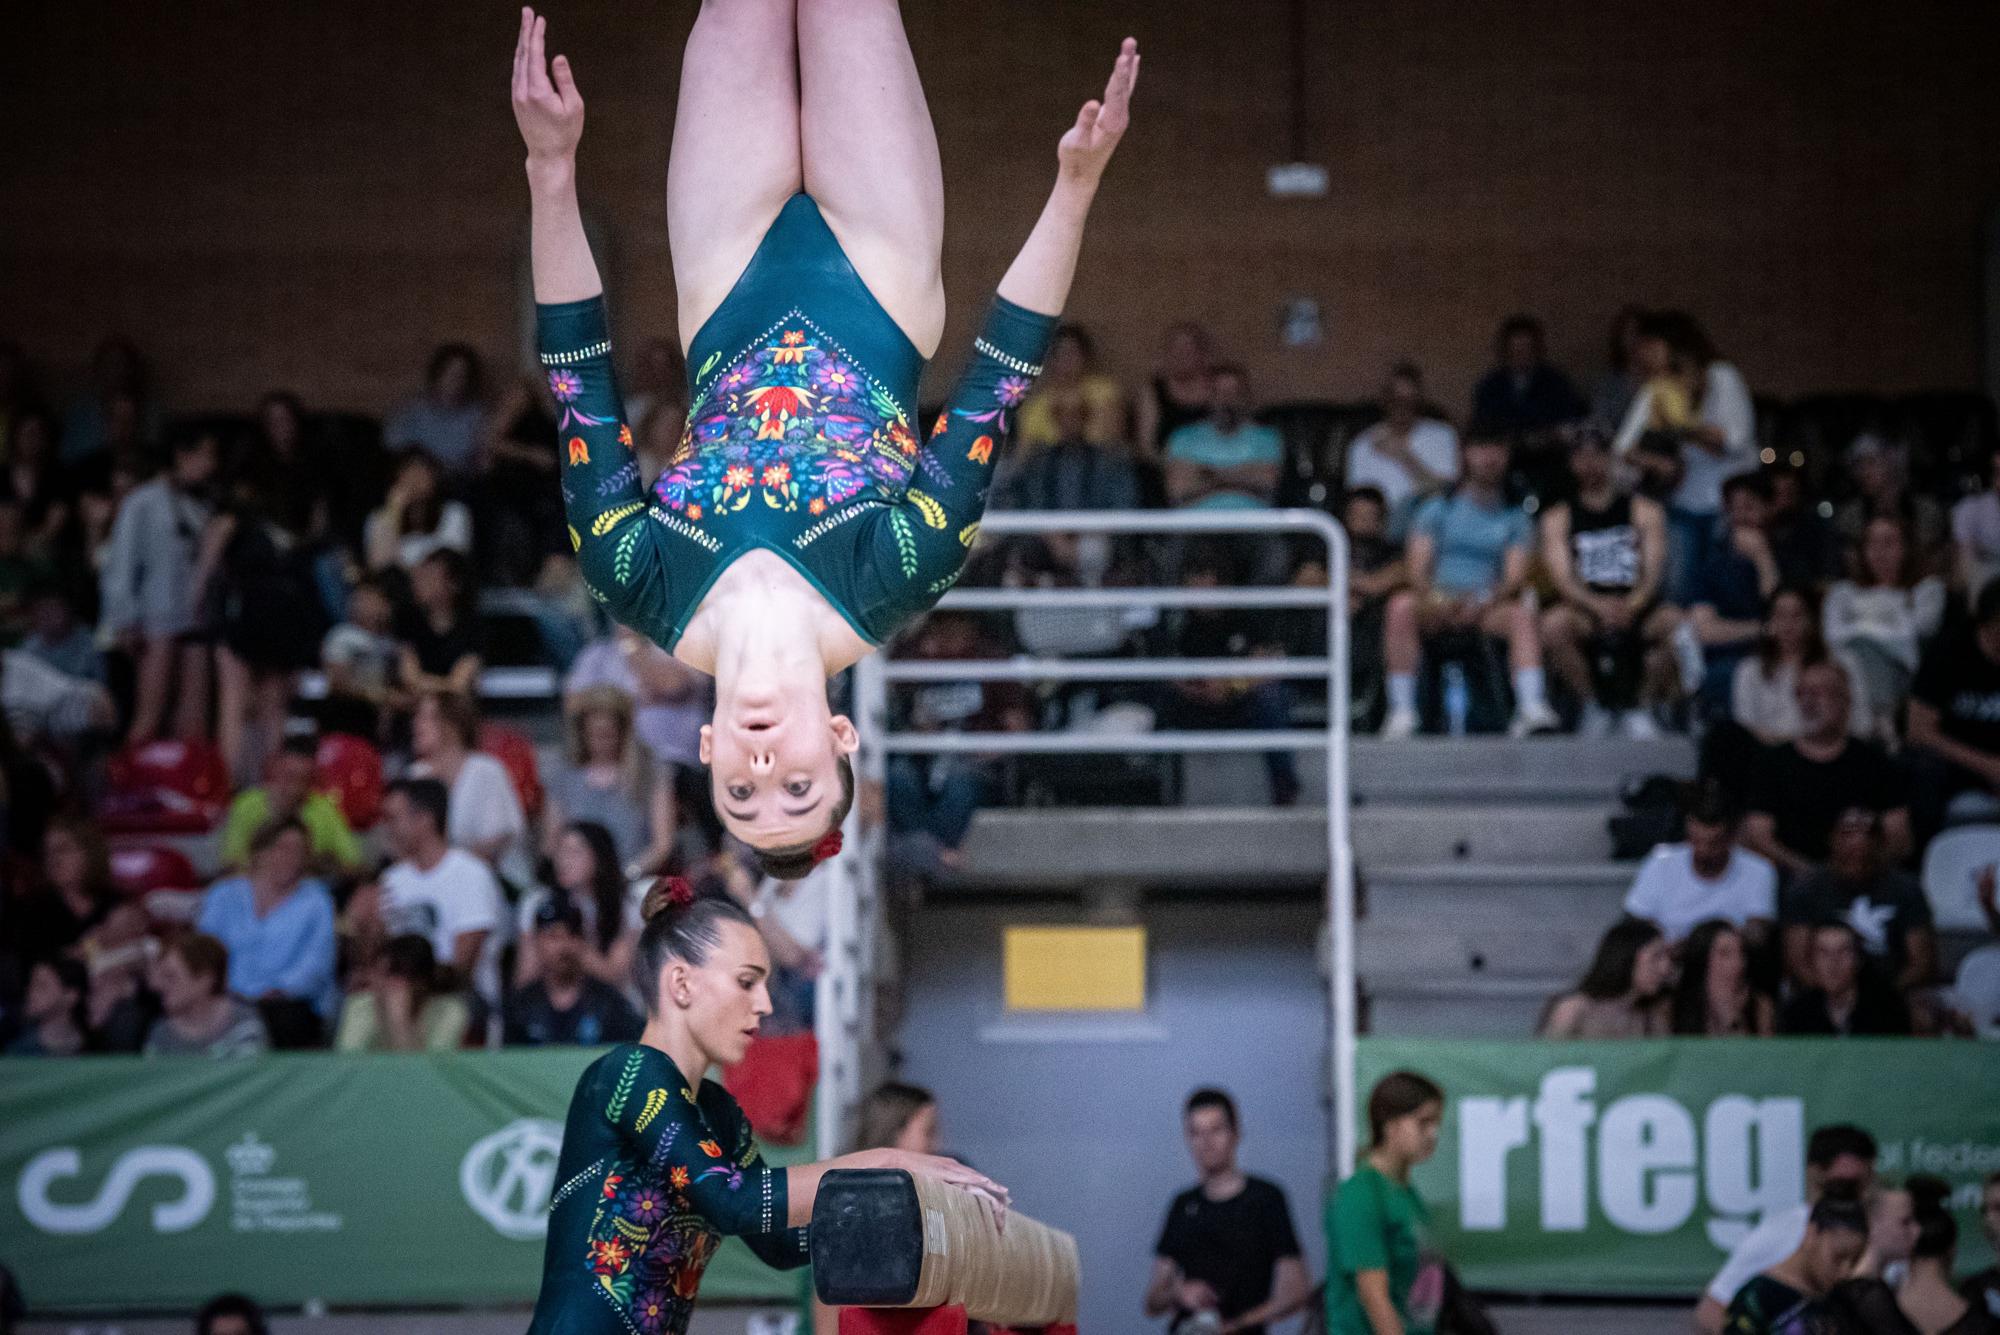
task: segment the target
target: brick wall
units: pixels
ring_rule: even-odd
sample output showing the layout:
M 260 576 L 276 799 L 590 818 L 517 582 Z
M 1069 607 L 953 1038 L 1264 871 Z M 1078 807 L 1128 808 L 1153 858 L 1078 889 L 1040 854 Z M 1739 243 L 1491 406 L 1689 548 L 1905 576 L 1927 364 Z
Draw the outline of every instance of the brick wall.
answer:
M 972 318 L 1034 218 L 1051 170 L 1053 142 L 1129 28 L 1147 51 L 1137 124 L 1103 197 L 1070 311 L 1098 328 L 1116 365 L 1141 371 L 1164 321 L 1197 316 L 1275 392 L 1366 394 L 1390 358 L 1417 356 L 1444 402 L 1461 406 L 1501 313 L 1527 307 L 1548 319 L 1558 354 L 1586 379 L 1597 371 L 1605 321 L 1627 299 L 1693 308 L 1760 391 L 1973 384 L 1979 360 L 1979 222 L 2000 194 L 2000 7 L 1971 0 L 1917 6 L 1694 0 L 1680 6 L 1540 0 L 1307 0 L 1308 153 L 1332 169 L 1328 200 L 1275 202 L 1263 194 L 1263 168 L 1287 155 L 1287 4 L 1282 0 L 907 0 L 907 18 L 939 124 L 950 204 L 946 275 L 955 310 L 940 364 L 955 362 Z M 526 201 L 505 93 L 514 15 L 506 4 L 456 0 L 251 3 L 15 0 L 0 53 L 0 332 L 24 339 L 62 384 L 101 333 L 120 328 L 142 340 L 175 407 L 228 406 L 282 383 L 325 405 L 378 411 L 409 388 L 432 343 L 466 337 L 508 365 L 518 356 Z M 670 326 L 673 304 L 661 195 L 679 49 L 692 4 L 571 0 L 553 19 L 591 105 L 582 172 L 586 207 L 610 244 L 609 278 L 626 338 Z M 1287 296 L 1316 297 L 1327 321 L 1322 347 L 1286 350 L 1277 337 L 1278 307 Z

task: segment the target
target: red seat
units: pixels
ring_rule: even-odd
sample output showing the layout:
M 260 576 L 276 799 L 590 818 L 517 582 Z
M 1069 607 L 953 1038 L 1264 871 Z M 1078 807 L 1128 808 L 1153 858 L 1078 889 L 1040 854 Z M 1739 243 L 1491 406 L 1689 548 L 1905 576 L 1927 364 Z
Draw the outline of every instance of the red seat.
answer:
M 815 1035 L 808 1033 L 756 1037 L 749 1045 L 742 1061 L 724 1071 L 723 1086 L 737 1101 L 757 1136 L 769 1144 L 788 1145 L 802 1142 L 809 1127 L 813 1095 L 818 1076 L 818 1050 Z
M 191 861 L 177 849 L 163 846 L 146 845 L 114 849 L 109 856 L 111 880 L 122 895 L 137 899 L 159 890 L 186 891 L 200 888 L 202 881 Z
M 373 827 L 379 816 L 385 786 L 383 760 L 380 753 L 372 743 L 360 737 L 331 732 L 321 737 L 316 754 L 315 788 L 332 796 L 351 829 L 364 832 Z
M 482 725 L 479 737 L 479 750 L 491 755 L 500 761 L 508 773 L 525 814 L 532 820 L 539 816 L 544 798 L 544 791 L 538 777 L 538 765 L 534 744 L 525 734 L 499 724 L 487 723 Z
M 109 788 L 103 806 L 101 825 L 107 834 L 206 833 L 220 821 L 230 797 L 230 783 L 226 761 L 212 742 L 163 739 L 128 747 L 110 759 L 107 769 Z

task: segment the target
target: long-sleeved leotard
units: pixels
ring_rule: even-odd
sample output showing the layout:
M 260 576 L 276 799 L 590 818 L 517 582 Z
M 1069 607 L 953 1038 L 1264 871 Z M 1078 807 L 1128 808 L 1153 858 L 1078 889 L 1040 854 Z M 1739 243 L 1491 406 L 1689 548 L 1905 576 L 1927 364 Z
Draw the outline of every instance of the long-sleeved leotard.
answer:
M 703 1271 L 724 1234 L 741 1236 L 763 1261 L 779 1268 L 793 1268 L 807 1263 L 806 1228 L 787 1228 L 787 1170 L 766 1165 L 756 1149 L 749 1124 L 730 1095 L 714 1082 L 702 1082 L 697 1093 L 662 1051 L 642 1045 L 621 1045 L 592 1064 L 580 1079 L 567 1116 L 548 1231 L 544 1275 L 529 1335 L 677 1335 L 685 1330 Z
M 1057 320 L 996 298 L 967 368 L 928 440 L 919 440 L 911 409 L 924 360 L 861 282 L 810 198 L 800 193 L 785 206 L 741 279 L 690 347 L 691 406 L 682 443 L 648 498 L 642 487 L 613 372 L 602 299 L 538 307 L 541 353 L 558 406 L 565 506 L 587 585 L 615 616 L 672 650 L 713 582 L 735 558 L 756 547 L 775 551 L 800 571 L 867 641 L 878 644 L 933 604 L 954 583 L 975 540 L 995 462 L 1005 444 L 1014 411 L 1036 378 Z

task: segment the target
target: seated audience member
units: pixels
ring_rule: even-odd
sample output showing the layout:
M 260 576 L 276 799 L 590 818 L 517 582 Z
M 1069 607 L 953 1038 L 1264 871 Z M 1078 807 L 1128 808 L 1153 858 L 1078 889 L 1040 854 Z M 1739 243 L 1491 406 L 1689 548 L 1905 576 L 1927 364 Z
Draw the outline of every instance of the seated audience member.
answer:
M 1815 1127 L 1807 1141 L 1804 1203 L 1766 1211 L 1760 1222 L 1739 1240 L 1703 1294 L 1694 1316 L 1694 1326 L 1705 1335 L 1719 1335 L 1725 1329 L 1726 1309 L 1737 1293 L 1755 1276 L 1789 1257 L 1804 1241 L 1812 1208 L 1831 1185 L 1842 1184 L 1841 1192 L 1856 1199 L 1866 1195 L 1874 1180 L 1877 1143 L 1866 1131 L 1846 1123 Z
M 1743 843 L 1791 875 L 1802 875 L 1824 865 L 1830 853 L 1834 828 L 1842 813 L 1857 806 L 1880 814 L 1888 858 L 1900 861 L 1911 849 L 1911 827 L 1906 784 L 1888 755 L 1878 746 L 1850 734 L 1851 702 L 1847 673 L 1837 662 L 1826 660 L 1802 668 L 1796 685 L 1803 727 L 1797 739 L 1768 750 L 1757 761 L 1748 781 Z
M 1750 1279 L 1734 1296 L 1726 1312 L 1727 1335 L 1785 1335 L 1823 1329 L 1830 1320 L 1820 1301 L 1851 1272 L 1865 1249 L 1869 1230 L 1868 1215 L 1860 1201 L 1849 1193 L 1828 1191 L 1811 1210 L 1802 1243 L 1790 1256 Z
M 1510 317 L 1501 326 L 1495 341 L 1497 364 L 1478 381 L 1474 392 L 1471 421 L 1504 438 L 1531 437 L 1571 423 L 1586 415 L 1587 405 L 1571 380 L 1547 360 L 1544 330 L 1539 319 L 1524 314 Z
M 399 669 L 400 685 L 413 695 L 443 691 L 471 698 L 477 693 L 483 658 L 476 609 L 476 590 L 470 565 L 461 554 L 446 551 L 434 553 L 417 564 L 410 577 L 412 604 L 402 630 L 403 645 Z
M 1769 938 L 1778 910 L 1776 870 L 1768 860 L 1736 844 L 1742 814 L 1728 789 L 1711 779 L 1698 786 L 1685 814 L 1686 841 L 1657 846 L 1642 864 L 1623 903 L 1626 914 L 1657 924 L 1670 944 L 1679 944 L 1699 924 L 1713 920 L 1725 921 L 1742 931 L 1754 947 Z
M 1987 460 L 1987 486 L 1983 491 L 1958 501 L 1950 515 L 1954 550 L 1953 583 L 1966 591 L 1969 599 L 1976 600 L 1996 575 L 2000 575 L 2000 453 Z
M 1592 390 L 1587 421 L 1590 427 L 1604 433 L 1607 439 L 1616 434 L 1645 382 L 1639 363 L 1640 334 L 1648 312 L 1635 305 L 1626 305 L 1614 317 L 1608 339 L 1607 370 Z
M 522 896 L 517 915 L 518 946 L 513 981 L 523 985 L 540 979 L 542 966 L 534 925 L 542 904 L 561 897 L 580 915 L 582 966 L 590 976 L 615 987 L 628 986 L 639 929 L 639 898 L 630 892 L 609 832 L 600 824 L 585 821 L 569 824 L 550 844 L 547 883 Z
M 1641 918 L 1625 917 L 1605 931 L 1591 964 L 1574 991 L 1555 1000 L 1545 1015 L 1538 1034 L 1544 1038 L 1623 1039 L 1663 1036 L 1669 1032 L 1668 995 L 1673 973 L 1672 953 L 1658 926 Z
M 1835 582 L 1827 594 L 1823 611 L 1824 636 L 1830 648 L 1846 657 L 1855 673 L 1856 694 L 1870 719 L 1869 735 L 1893 741 L 1897 722 L 1919 663 L 1922 646 L 1939 631 L 1948 598 L 1943 581 L 1935 576 L 1921 576 L 1905 520 L 1880 515 L 1867 521 L 1858 555 L 1857 579 Z
M 637 1041 L 644 1022 L 618 989 L 586 971 L 583 915 L 565 894 L 544 898 L 535 913 L 532 933 L 539 962 L 539 979 L 516 989 L 508 998 L 503 1013 L 503 1040 L 507 1045 L 598 1044 Z
M 1722 487 L 1722 501 L 1727 518 L 1723 536 L 1709 546 L 1695 570 L 1689 599 L 1690 613 L 1676 637 L 1684 686 L 1699 693 L 1711 710 L 1719 710 L 1726 699 L 1738 664 L 1752 654 L 1762 633 L 1766 607 L 1782 581 L 1765 532 L 1769 511 L 1768 483 L 1758 474 L 1732 476 Z
M 1671 1000 L 1671 1028 L 1675 1035 L 1719 1037 L 1770 1036 L 1775 1028 L 1775 1012 L 1770 997 L 1756 988 L 1751 976 L 1749 952 L 1743 933 L 1727 922 L 1716 920 L 1697 925 L 1681 946 L 1681 972 Z
M 1278 731 L 1290 727 L 1291 692 L 1286 681 L 1266 678 L 1181 680 L 1170 685 L 1161 710 L 1164 727 L 1175 730 L 1223 727 Z M 1270 656 L 1278 650 L 1267 619 L 1237 609 L 1189 608 L 1179 620 L 1177 642 L 1186 657 L 1216 659 Z M 1198 544 L 1189 560 L 1184 582 L 1188 587 L 1215 588 L 1243 582 L 1230 548 L 1216 543 Z M 1300 789 L 1295 754 L 1289 751 L 1271 751 L 1263 756 L 1271 800 L 1280 807 L 1296 803 Z
M 384 947 L 363 991 L 350 993 L 345 999 L 333 1047 L 344 1053 L 375 1051 L 422 1052 L 449 1052 L 464 1045 L 472 1014 L 468 1002 L 442 979 L 430 941 L 421 934 L 394 935 Z
M 1201 324 L 1185 320 L 1168 327 L 1163 340 L 1161 359 L 1153 372 L 1147 392 L 1138 395 L 1135 405 L 1136 443 L 1142 458 L 1154 462 L 1162 457 L 1167 439 L 1180 427 L 1201 421 L 1210 412 L 1214 360 L 1210 338 Z
M 1966 1278 L 1959 1287 L 1959 1293 L 1970 1303 L 1986 1312 L 1995 1322 L 2000 1322 L 2000 1262 Z M 1987 1175 L 1982 1188 L 1979 1213 L 1982 1230 L 1990 1251 L 2000 1257 L 2000 1170 Z
M 226 948 L 216 938 L 197 932 L 183 935 L 168 945 L 151 971 L 151 988 L 158 995 L 162 1012 L 147 1034 L 143 1050 L 147 1056 L 189 1056 L 232 1057 L 254 1055 L 268 1050 L 269 1040 L 264 1023 L 255 1008 L 226 990 L 229 962 Z
M 1449 494 L 1426 501 L 1414 518 L 1407 549 L 1409 588 L 1392 595 L 1386 609 L 1384 634 L 1390 711 L 1382 732 L 1386 738 L 1408 737 L 1417 730 L 1416 675 L 1423 643 L 1447 632 L 1506 638 L 1516 700 L 1511 732 L 1517 736 L 1556 729 L 1560 723 L 1547 702 L 1537 619 L 1525 594 L 1533 545 L 1533 528 L 1525 509 L 1508 501 L 1504 491 L 1510 449 L 1503 441 L 1475 434 L 1463 442 L 1461 479 Z
M 27 633 L 19 646 L 21 651 L 73 679 L 101 683 L 106 680 L 106 666 L 91 629 L 79 620 L 73 599 L 56 580 L 45 580 L 29 590 L 27 612 Z
M 1830 838 L 1828 864 L 1803 876 L 1785 895 L 1782 910 L 1786 972 L 1795 985 L 1810 986 L 1817 982 L 1812 967 L 1812 935 L 1817 924 L 1840 921 L 1854 929 L 1869 959 L 1900 990 L 1925 987 L 1935 981 L 1938 952 L 1931 908 L 1917 880 L 1885 859 L 1880 812 L 1866 807 L 1854 807 L 1839 813 Z
M 74 1056 L 85 1050 L 89 1040 L 86 1017 L 89 977 L 84 964 L 68 956 L 35 961 L 29 972 L 20 1031 L 3 1051 L 9 1057 L 49 1057 Z
M 1380 490 L 1365 485 L 1349 490 L 1342 504 L 1341 521 L 1348 540 L 1349 562 L 1348 592 L 1350 672 L 1356 701 L 1375 698 L 1383 686 L 1384 622 L 1389 597 L 1407 583 L 1407 565 L 1401 543 L 1389 537 L 1389 508 Z
M 1540 520 L 1542 558 L 1560 600 L 1541 615 L 1541 634 L 1551 667 L 1584 705 L 1580 730 L 1589 735 L 1608 735 L 1616 721 L 1627 736 L 1644 739 L 1658 735 L 1643 694 L 1649 655 L 1664 644 L 1678 617 L 1657 604 L 1667 556 L 1664 512 L 1656 502 L 1628 491 L 1617 482 L 1606 440 L 1590 430 L 1577 433 L 1570 447 L 1571 499 L 1548 507 Z
M 1176 508 L 1209 509 L 1263 508 L 1273 504 L 1284 459 L 1283 441 L 1276 429 L 1252 421 L 1253 403 L 1248 372 L 1235 364 L 1215 367 L 1209 410 L 1204 419 L 1179 427 L 1164 442 L 1168 501 Z
M 770 983 L 772 1013 L 766 1017 L 759 1032 L 774 1035 L 812 1032 L 815 1018 L 817 980 L 824 970 L 831 882 L 840 873 L 825 863 L 800 881 L 782 881 L 770 876 L 754 882 L 735 867 L 725 873 L 725 890 L 751 912 L 775 966 Z
M 1125 392 L 1116 379 L 1095 369 L 1095 342 L 1080 325 L 1064 324 L 1058 329 L 1044 359 L 1044 372 L 1016 415 L 1013 449 L 1028 454 L 1067 440 L 1121 452 L 1126 449 L 1128 412 Z
M 1873 432 L 1864 432 L 1850 444 L 1845 454 L 1846 472 L 1855 494 L 1835 508 L 1833 524 L 1838 540 L 1852 552 L 1859 553 L 1866 539 L 1866 528 L 1875 518 L 1898 521 L 1906 537 L 1912 564 L 1920 577 L 1949 574 L 1950 527 L 1948 514 L 1933 496 L 1911 490 L 1908 480 L 1908 449 L 1890 444 Z
M 363 546 L 365 565 L 373 573 L 400 568 L 409 573 L 435 553 L 446 549 L 469 557 L 473 539 L 471 512 L 462 502 L 445 498 L 443 472 L 436 457 L 414 445 L 400 454 L 384 504 L 368 517 L 364 525 Z
M 512 379 L 490 418 L 479 452 L 477 481 L 471 492 L 476 510 L 477 557 L 484 585 L 518 587 L 533 585 L 549 560 L 572 555 L 565 538 L 560 487 L 557 424 L 545 374 Z
M 94 680 L 69 676 L 23 650 L 0 650 L 0 708 L 23 744 L 69 752 L 108 732 L 116 722 L 116 710 L 106 687 Z
M 1053 406 L 1053 436 L 1047 444 L 1028 455 L 1009 454 L 1000 466 L 1002 475 L 995 483 L 991 504 L 994 508 L 1028 510 L 1122 510 L 1139 508 L 1142 503 L 1139 476 L 1130 457 L 1119 445 L 1088 439 L 1084 406 L 1079 401 L 1066 401 Z
M 360 871 L 365 857 L 361 842 L 350 828 L 338 803 L 331 796 L 312 790 L 317 771 L 317 745 L 310 737 L 288 738 L 269 762 L 264 785 L 244 790 L 232 801 L 223 828 L 220 851 L 223 866 L 234 870 L 246 865 L 256 836 L 277 821 L 297 821 L 307 833 L 310 842 L 308 867 L 318 874 L 332 876 Z
M 1851 703 L 1847 730 L 1858 738 L 1871 735 L 1872 719 L 1859 693 L 1858 666 L 1845 656 L 1831 653 L 1821 634 L 1818 602 L 1808 588 L 1785 584 L 1769 599 L 1755 653 L 1737 664 L 1731 685 L 1729 722 L 1746 730 L 1762 745 L 1773 746 L 1797 739 L 1803 727 L 1798 691 L 1800 668 L 1832 659 L 1848 673 Z
M 410 697 L 401 685 L 403 648 L 395 633 L 395 604 L 384 582 L 371 577 L 360 581 L 349 594 L 345 621 L 330 629 L 321 647 L 321 663 L 326 679 L 326 697 L 320 707 L 320 726 L 324 732 L 350 734 L 385 745 L 391 735 L 393 722 L 409 713 Z
M 1912 1032 L 1910 1011 L 1898 993 L 1862 954 L 1860 935 L 1845 920 L 1829 920 L 1810 927 L 1808 952 L 1813 985 L 1794 990 L 1782 1009 L 1778 1026 L 1783 1034 L 1803 1036 L 1907 1036 Z
M 1401 531 L 1416 503 L 1449 489 L 1459 472 L 1459 444 L 1457 432 L 1447 423 L 1424 413 L 1427 405 L 1421 371 L 1412 363 L 1404 362 L 1391 369 L 1380 400 L 1384 419 L 1364 430 L 1349 443 L 1345 465 L 1345 483 L 1350 493 L 1359 488 L 1373 488 L 1382 495 L 1395 529 Z
M 246 874 L 218 881 L 205 894 L 195 928 L 221 941 L 228 953 L 228 986 L 237 997 L 273 1005 L 309 1008 L 315 1022 L 300 1025 L 295 1032 L 313 1032 L 320 1022 L 332 1022 L 337 1004 L 335 913 L 332 898 L 321 881 L 307 879 L 310 837 L 307 826 L 295 817 L 277 817 L 258 830 L 249 843 Z
M 1973 628 L 1969 634 L 1939 638 L 1923 657 L 1912 685 L 1908 708 L 1908 740 L 1916 763 L 1915 783 L 1926 838 L 1954 814 L 1990 816 L 2000 811 L 2000 581 L 1983 589 L 1975 604 Z
M 384 871 L 372 906 L 390 935 L 416 934 L 428 940 L 434 956 L 495 1005 L 499 994 L 498 963 L 505 927 L 501 889 L 486 861 L 446 841 L 449 800 L 443 783 L 436 779 L 407 779 L 391 786 L 383 801 L 382 828 L 398 860 Z
M 542 820 L 544 847 L 551 846 L 570 822 L 593 822 L 611 833 L 620 866 L 630 879 L 658 873 L 673 849 L 675 806 L 670 788 L 653 780 L 634 732 L 634 712 L 631 696 L 606 685 L 565 699 L 565 763 L 549 776 Z
M 195 1335 L 270 1335 L 268 1322 L 260 1306 L 247 1296 L 240 1294 L 222 1294 L 206 1302 L 196 1316 Z
M 76 817 L 59 817 L 48 826 L 43 840 L 40 877 L 29 881 L 30 890 L 6 905 L 6 921 L 9 944 L 18 948 L 22 957 L 30 962 L 83 953 L 88 937 L 105 924 L 119 905 L 119 895 L 111 877 L 108 846 L 96 825 Z
M 1806 479 L 1798 468 L 1785 464 L 1775 464 L 1764 469 L 1772 493 L 1771 516 L 1767 532 L 1782 582 L 1816 590 L 1841 573 L 1842 563 L 1837 534 L 1821 515 L 1807 488 Z
M 710 715 L 709 680 L 636 631 L 617 625 L 609 636 L 586 645 L 571 665 L 563 687 L 565 703 L 597 687 L 610 686 L 634 701 L 634 730 L 675 805 L 675 827 L 687 821 L 706 838 L 708 848 L 720 847 L 721 827 L 714 814 L 705 771 L 699 759 L 700 731 Z
M 420 696 L 412 719 L 410 779 L 437 779 L 450 793 L 446 831 L 452 844 L 478 856 L 503 876 L 525 881 L 523 841 L 527 832 L 527 819 L 507 768 L 493 756 L 477 750 L 479 723 L 474 707 L 467 697 L 453 692 L 433 690 Z
M 463 477 L 472 474 L 478 462 L 481 446 L 487 436 L 488 408 L 484 399 L 483 366 L 477 353 L 466 344 L 445 344 L 434 350 L 427 370 L 424 391 L 404 405 L 386 421 L 383 437 L 394 446 L 421 446 L 449 472 Z

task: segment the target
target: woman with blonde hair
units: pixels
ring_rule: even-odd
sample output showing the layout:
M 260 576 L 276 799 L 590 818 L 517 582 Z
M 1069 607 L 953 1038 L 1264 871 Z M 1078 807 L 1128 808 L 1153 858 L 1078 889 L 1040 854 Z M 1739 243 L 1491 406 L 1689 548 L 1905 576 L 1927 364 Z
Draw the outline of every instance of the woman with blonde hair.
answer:
M 594 822 L 610 832 L 621 867 L 631 879 L 658 872 L 671 851 L 678 817 L 672 788 L 653 773 L 634 732 L 634 706 L 630 696 L 614 687 L 600 686 L 580 691 L 565 700 L 565 763 L 547 781 L 542 823 L 544 847 L 552 847 L 566 826 L 579 822 Z

